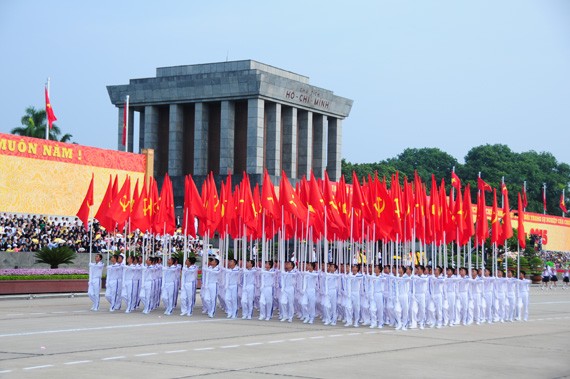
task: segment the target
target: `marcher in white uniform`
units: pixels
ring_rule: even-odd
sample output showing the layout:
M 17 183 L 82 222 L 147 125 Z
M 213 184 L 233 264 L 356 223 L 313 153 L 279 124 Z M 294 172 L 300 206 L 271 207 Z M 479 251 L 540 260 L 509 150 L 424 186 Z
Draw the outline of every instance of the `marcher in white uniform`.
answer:
M 198 269 L 196 265 L 196 257 L 190 257 L 186 259 L 185 266 L 182 271 L 181 294 L 181 316 L 187 315 L 188 316 L 192 316 L 196 298 L 197 278 Z
M 371 323 L 370 328 L 383 328 L 384 322 L 384 293 L 387 280 L 385 276 L 382 275 L 382 268 L 379 264 L 374 267 L 374 274 L 369 277 L 371 293 L 370 309 L 371 313 Z
M 176 303 L 176 299 L 178 295 L 177 288 L 177 278 L 180 274 L 177 259 L 172 257 L 167 260 L 167 268 L 162 270 L 163 274 L 161 296 L 165 310 L 164 315 L 171 315 L 174 309 Z
M 303 282 L 302 285 L 302 294 L 303 298 L 301 302 L 303 306 L 303 322 L 306 323 L 313 324 L 316 313 L 316 300 L 317 284 L 318 274 L 315 270 L 315 263 L 310 261 L 307 265 L 307 271 L 303 272 L 302 277 Z
M 134 279 L 136 274 L 136 267 L 134 263 L 134 256 L 130 254 L 127 258 L 127 264 L 123 268 L 122 288 L 121 293 L 121 297 L 125 302 L 126 308 L 125 313 L 130 313 L 134 310 L 135 304 L 135 287 L 136 283 Z
M 489 269 L 484 269 L 483 286 L 483 298 L 482 302 L 483 306 L 482 318 L 483 322 L 491 324 L 493 323 L 494 305 L 494 285 L 495 277 L 491 276 L 491 273 Z
M 470 313 L 469 311 L 468 323 L 469 325 L 475 322 L 478 326 L 481 322 L 481 317 L 483 289 L 483 283 L 482 278 L 479 277 L 477 269 L 471 269 L 471 275 L 469 293 L 470 298 L 469 303 Z
M 142 274 L 140 296 L 139 294 L 141 300 L 144 304 L 143 314 L 148 314 L 152 309 L 154 294 L 153 295 L 154 286 L 154 282 L 155 270 L 154 266 L 156 262 L 156 258 L 152 257 L 148 257 L 146 261 L 146 265 L 142 269 Z
M 338 292 L 339 275 L 337 271 L 338 266 L 334 263 L 330 263 L 328 267 L 328 271 L 325 275 L 324 302 L 324 325 L 336 325 L 338 314 L 337 315 Z
M 285 262 L 285 271 L 281 272 L 280 285 L 281 289 L 280 302 L 280 320 L 281 322 L 285 321 L 292 322 L 294 314 L 295 288 L 297 276 L 297 272 L 295 269 L 295 263 L 291 261 Z
M 396 330 L 407 330 L 409 321 L 409 308 L 411 288 L 411 277 L 405 270 L 404 266 L 400 266 L 398 269 L 398 275 L 395 279 L 396 289 L 395 318 L 397 323 Z
M 226 308 L 227 318 L 235 319 L 237 317 L 238 307 L 238 287 L 240 272 L 240 270 L 235 259 L 228 259 L 228 269 L 224 268 L 222 269 L 224 277 L 225 288 L 224 295 L 224 300 Z
M 241 279 L 242 291 L 241 303 L 242 309 L 242 319 L 246 319 L 251 320 L 253 312 L 255 294 L 256 274 L 256 270 L 254 267 L 255 264 L 253 260 L 247 260 L 245 270 L 243 270 Z
M 417 275 L 414 276 L 413 281 L 413 288 L 415 301 L 417 304 L 417 312 L 415 316 L 418 325 L 420 329 L 424 329 L 425 325 L 426 315 L 426 296 L 428 288 L 428 277 L 424 274 L 425 269 L 423 265 L 416 266 L 416 271 Z
M 95 254 L 95 262 L 89 262 L 89 278 L 88 293 L 89 297 L 93 304 L 91 310 L 94 311 L 98 311 L 99 307 L 100 298 L 101 282 L 102 274 L 104 267 L 101 254 Z
M 444 314 L 444 326 L 454 326 L 457 324 L 458 314 L 456 305 L 457 301 L 457 285 L 458 279 L 455 273 L 453 268 L 449 267 L 447 269 L 447 276 L 445 281 Z
M 120 255 L 113 255 L 111 258 L 111 265 L 107 267 L 107 272 L 106 289 L 105 296 L 110 305 L 110 312 L 114 312 L 115 310 L 119 310 L 121 306 L 121 299 L 122 277 L 123 267 L 118 261 Z
M 265 320 L 267 321 L 271 319 L 273 312 L 274 289 L 276 278 L 275 280 L 276 273 L 273 267 L 273 261 L 265 261 L 265 268 L 260 274 L 260 301 L 259 299 L 260 307 L 260 313 L 259 320 Z
M 430 278 L 430 282 L 432 290 L 431 295 L 431 301 L 433 302 L 435 310 L 434 311 L 434 324 L 436 328 L 441 328 L 443 324 L 443 302 L 445 282 L 445 278 L 442 273 L 442 268 L 438 265 L 435 270 L 435 275 Z
M 216 308 L 216 304 L 218 293 L 219 276 L 220 272 L 219 261 L 217 258 L 209 258 L 208 262 L 209 264 L 204 273 L 205 275 L 203 290 L 204 291 L 203 300 L 205 304 L 207 313 L 210 318 L 213 318 L 215 313 Z
M 515 318 L 515 314 L 517 307 L 517 299 L 516 297 L 520 280 L 516 278 L 514 270 L 510 269 L 507 272 L 507 302 L 505 308 L 505 313 L 504 317 L 505 321 L 509 322 L 513 322 Z
M 520 279 L 518 283 L 518 295 L 519 299 L 518 304 L 518 313 L 517 320 L 529 321 L 528 320 L 529 296 L 529 289 L 531 282 L 531 280 L 526 279 L 526 271 L 520 271 Z
M 495 297 L 494 312 L 495 310 L 494 318 L 494 322 L 505 322 L 505 308 L 507 300 L 507 278 L 504 277 L 504 272 L 500 270 L 497 270 L 497 276 L 494 283 L 495 287 Z

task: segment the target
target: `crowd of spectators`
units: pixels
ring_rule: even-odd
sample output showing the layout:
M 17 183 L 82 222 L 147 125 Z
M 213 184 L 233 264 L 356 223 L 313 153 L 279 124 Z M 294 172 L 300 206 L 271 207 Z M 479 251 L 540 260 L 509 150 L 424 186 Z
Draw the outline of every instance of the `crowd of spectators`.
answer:
M 94 222 L 92 231 L 86 231 L 81 221 L 74 217 L 66 217 L 3 213 L 0 216 L 0 251 L 15 252 L 25 251 L 34 252 L 46 247 L 52 247 L 66 246 L 79 253 L 89 252 L 91 240 L 93 252 L 123 252 L 127 249 L 141 255 L 144 249 L 145 254 L 155 254 L 167 248 L 173 252 L 183 251 L 185 238 L 179 230 L 172 236 L 155 235 L 138 231 L 132 232 L 126 236 L 120 233 L 112 234 L 100 227 L 98 223 Z M 191 252 L 196 252 L 202 248 L 201 240 L 188 239 L 188 247 Z

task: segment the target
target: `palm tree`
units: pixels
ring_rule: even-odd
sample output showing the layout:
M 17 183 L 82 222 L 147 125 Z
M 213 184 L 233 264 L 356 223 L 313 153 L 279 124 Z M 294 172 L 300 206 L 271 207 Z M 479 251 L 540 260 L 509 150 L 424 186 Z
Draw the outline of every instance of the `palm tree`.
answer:
M 45 138 L 46 124 L 46 114 L 45 110 L 37 110 L 32 106 L 26 108 L 25 114 L 21 119 L 22 126 L 11 129 L 11 134 L 36 138 Z M 49 139 L 54 141 L 67 142 L 71 139 L 72 135 L 68 133 L 64 134 L 60 139 L 61 129 L 54 124 L 52 124 L 52 128 L 49 132 Z

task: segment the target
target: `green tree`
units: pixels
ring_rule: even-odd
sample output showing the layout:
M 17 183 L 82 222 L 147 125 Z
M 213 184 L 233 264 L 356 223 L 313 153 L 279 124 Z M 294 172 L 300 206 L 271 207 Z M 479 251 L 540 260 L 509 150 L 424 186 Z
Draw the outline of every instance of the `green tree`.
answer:
M 45 138 L 46 128 L 46 114 L 45 110 L 37 110 L 32 106 L 25 109 L 25 114 L 21 119 L 22 126 L 11 129 L 11 134 L 36 138 Z M 49 132 L 49 139 L 51 140 L 63 142 L 69 142 L 73 135 L 67 133 L 60 137 L 61 133 L 61 129 L 54 124 L 52 124 L 52 128 Z

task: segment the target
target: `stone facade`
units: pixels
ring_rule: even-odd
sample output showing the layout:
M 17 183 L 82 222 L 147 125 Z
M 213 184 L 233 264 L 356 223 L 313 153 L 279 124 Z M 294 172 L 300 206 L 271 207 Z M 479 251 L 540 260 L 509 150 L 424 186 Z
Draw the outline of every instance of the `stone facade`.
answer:
M 126 96 L 129 95 L 129 127 L 128 144 L 132 150 L 134 134 L 134 112 L 139 112 L 139 149 L 154 149 L 154 175 L 160 179 L 167 171 L 176 185 L 186 174 L 192 174 L 198 184 L 211 170 L 219 181 L 229 172 L 234 172 L 237 180 L 245 170 L 250 176 L 252 183 L 260 182 L 265 168 L 277 183 L 282 169 L 294 181 L 312 172 L 320 179 L 326 169 L 332 181 L 340 178 L 342 122 L 350 113 L 353 101 L 336 95 L 331 91 L 311 85 L 307 77 L 251 60 L 157 68 L 156 78 L 130 79 L 130 84 L 107 86 L 111 101 L 118 109 L 118 143 L 121 150 L 123 114 Z M 182 193 L 174 193 L 178 205 Z

